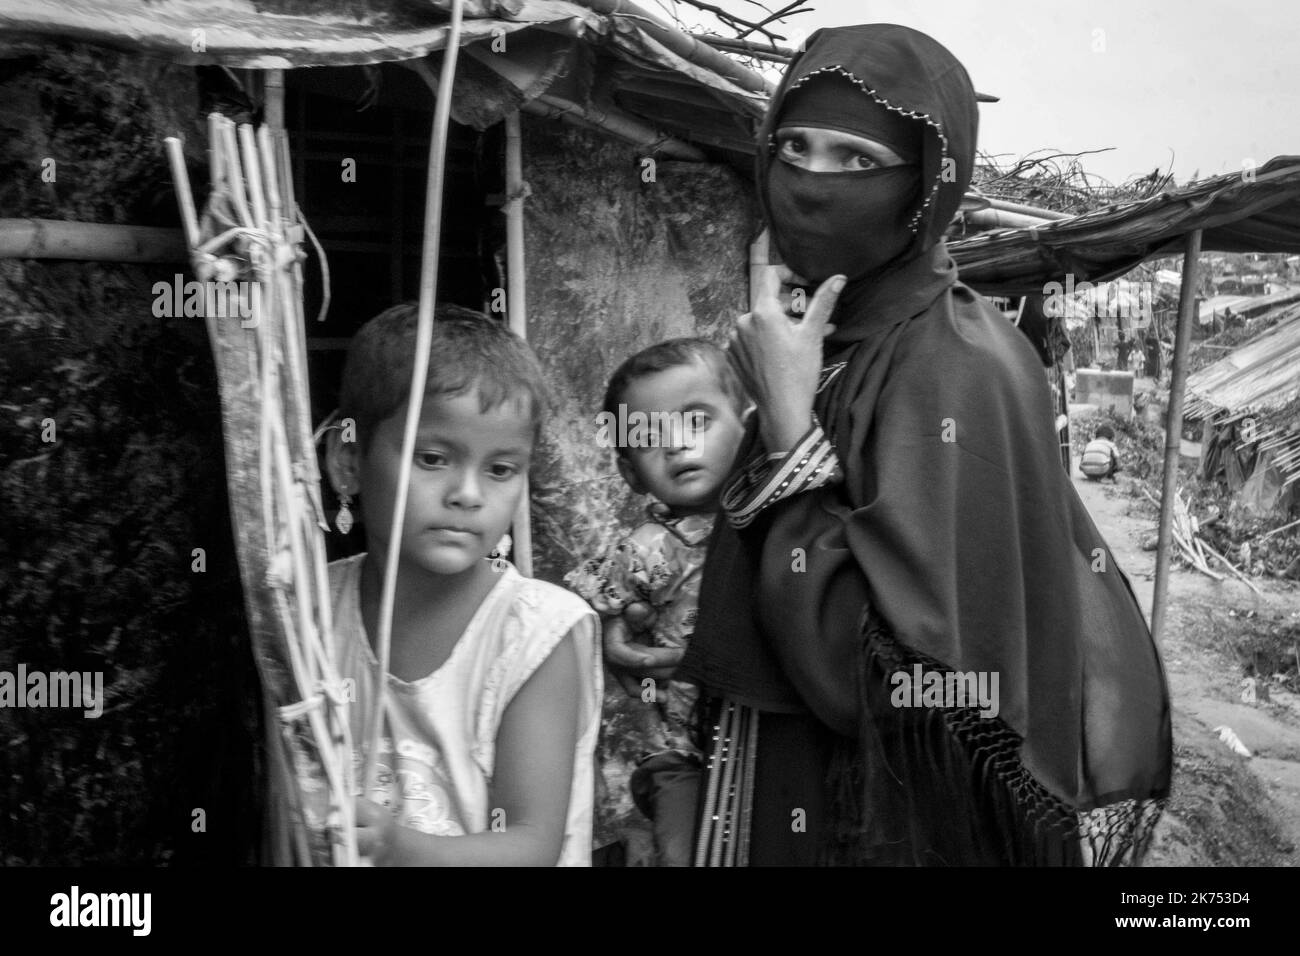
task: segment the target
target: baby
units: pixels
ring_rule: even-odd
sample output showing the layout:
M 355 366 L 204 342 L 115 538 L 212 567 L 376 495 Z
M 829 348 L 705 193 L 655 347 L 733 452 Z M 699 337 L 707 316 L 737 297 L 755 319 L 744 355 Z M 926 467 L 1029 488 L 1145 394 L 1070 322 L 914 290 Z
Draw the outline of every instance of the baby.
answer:
M 606 416 L 633 427 L 618 429 L 618 471 L 635 492 L 653 496 L 646 521 L 604 555 L 586 562 L 565 580 L 602 615 L 606 646 L 626 643 L 630 632 L 649 627 L 653 646 L 684 648 L 694 628 L 702 567 L 722 488 L 743 436 L 748 400 L 722 349 L 702 339 L 680 337 L 645 349 L 623 362 L 611 378 L 603 403 Z M 647 678 L 639 688 L 628 688 L 639 700 L 618 707 L 630 716 L 632 725 L 608 760 L 618 762 L 617 750 L 630 754 L 637 764 L 628 784 L 635 804 L 652 822 L 659 866 L 690 866 L 695 812 L 702 763 L 690 731 L 697 687 L 671 679 L 658 684 Z M 617 733 L 618 716 L 607 712 L 605 734 Z M 618 768 L 606 764 L 607 776 L 614 777 Z

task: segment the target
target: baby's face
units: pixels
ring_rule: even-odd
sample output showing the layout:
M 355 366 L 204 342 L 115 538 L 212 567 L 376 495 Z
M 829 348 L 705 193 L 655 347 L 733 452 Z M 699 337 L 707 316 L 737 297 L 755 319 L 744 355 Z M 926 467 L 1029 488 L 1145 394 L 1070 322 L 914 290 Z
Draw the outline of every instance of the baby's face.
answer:
M 522 403 L 510 400 L 484 413 L 476 388 L 462 395 L 426 397 L 419 422 L 400 549 L 401 565 L 436 574 L 457 574 L 472 568 L 492 550 L 507 531 L 522 494 L 533 447 L 533 423 Z M 361 499 L 370 550 L 386 549 L 398 482 L 405 408 L 379 424 L 361 467 Z
M 714 510 L 745 430 L 731 398 L 722 390 L 711 367 L 699 361 L 639 377 L 629 384 L 622 397 L 630 421 L 635 414 L 643 420 L 658 423 L 657 442 L 637 442 L 627 449 L 626 468 L 632 472 L 643 490 L 681 514 Z

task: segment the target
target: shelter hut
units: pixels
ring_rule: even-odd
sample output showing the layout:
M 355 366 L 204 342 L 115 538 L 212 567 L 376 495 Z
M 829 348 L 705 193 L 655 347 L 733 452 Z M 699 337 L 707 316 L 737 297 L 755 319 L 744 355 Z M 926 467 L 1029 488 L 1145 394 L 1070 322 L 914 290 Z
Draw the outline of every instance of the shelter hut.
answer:
M 326 829 L 346 831 L 340 708 L 347 703 L 320 654 L 323 561 L 357 544 L 321 536 L 335 505 L 320 488 L 310 429 L 332 408 L 343 349 L 358 325 L 396 300 L 436 297 L 497 314 L 536 348 L 561 403 L 514 534 L 520 568 L 553 581 L 638 512 L 598 442 L 593 420 L 608 373 L 628 352 L 675 334 L 718 338 L 747 301 L 747 247 L 757 227 L 752 194 L 742 177 L 769 86 L 763 78 L 628 3 L 603 0 L 330 4 L 232 2 L 197 16 L 191 3 L 115 0 L 78 5 L 3 0 L 0 5 L 1 80 L 16 107 L 0 117 L 14 134 L 6 160 L 24 175 L 9 192 L 0 229 L 0 259 L 16 311 L 14 344 L 36 323 L 59 329 L 59 313 L 120 309 L 114 324 L 139 342 L 167 341 L 179 364 L 212 375 L 199 352 L 205 319 L 220 384 L 223 439 L 186 442 L 186 466 L 202 473 L 215 501 L 187 500 L 180 487 L 163 495 L 186 528 L 158 546 L 175 558 L 158 573 L 194 611 L 158 644 L 168 654 L 221 598 L 190 581 L 189 552 L 222 554 L 225 583 L 237 568 L 244 608 L 212 626 L 237 628 L 245 660 L 256 659 L 265 699 L 265 777 L 274 783 L 261 861 L 348 862 L 323 839 Z M 282 290 L 256 327 L 230 315 L 178 308 L 191 268 L 282 258 L 289 265 L 266 272 Z M 107 101 L 106 133 L 96 143 L 60 138 L 60 130 Z M 59 280 L 78 289 L 76 305 L 50 307 L 43 264 L 61 261 Z M 54 459 L 78 453 L 87 422 L 63 420 Z M 220 243 L 210 224 L 251 214 L 256 222 Z M 139 735 L 124 732 L 98 755 L 123 761 Z M 100 355 L 64 370 L 89 392 Z M 177 137 L 169 152 L 178 195 L 164 194 L 163 137 Z M 28 622 L 31 644 L 49 643 L 37 613 Z M 42 578 L 36 561 L 18 577 L 37 589 Z M 166 436 L 144 429 L 132 440 L 166 446 Z M 41 524 L 39 503 L 25 501 L 26 523 Z M 311 791 L 322 781 L 332 797 L 312 807 Z M 59 382 L 40 382 L 16 391 L 58 391 Z M 87 640 L 97 648 L 119 638 L 95 631 Z M 216 481 L 204 468 L 222 461 L 227 475 Z M 18 419 L 35 429 L 43 419 L 36 409 Z M 446 201 L 441 215 L 429 215 L 434 195 Z M 34 465 L 14 481 L 40 482 Z M 129 174 L 134 196 L 113 190 Z M 438 76 L 454 60 L 454 83 Z
M 1227 484 L 1241 508 L 1255 516 L 1288 515 L 1300 501 L 1300 377 L 1300 305 L 1280 306 L 1281 316 L 1273 327 L 1188 378 L 1187 419 L 1202 422 L 1201 474 L 1205 479 L 1218 478 Z

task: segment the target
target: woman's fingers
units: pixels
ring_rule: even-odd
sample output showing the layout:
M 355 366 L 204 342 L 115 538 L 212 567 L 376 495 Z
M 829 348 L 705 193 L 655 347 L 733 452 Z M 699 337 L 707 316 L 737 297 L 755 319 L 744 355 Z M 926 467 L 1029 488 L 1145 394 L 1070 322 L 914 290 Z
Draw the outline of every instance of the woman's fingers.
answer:
M 783 284 L 782 279 L 782 270 L 786 267 L 776 266 L 770 266 L 759 269 L 757 294 L 755 304 L 755 312 L 768 312 L 775 308 L 780 311 L 780 296 Z
M 754 383 L 754 365 L 746 341 L 752 333 L 752 317 L 749 312 L 739 318 L 730 336 L 727 352 L 728 361 L 739 377 L 742 385 L 751 395 Z
M 805 324 L 811 329 L 815 329 L 819 335 L 825 335 L 823 331 L 834 311 L 837 301 L 846 281 L 843 275 L 835 275 L 823 282 L 816 292 L 804 318 Z
M 793 271 L 789 266 L 783 264 L 774 268 L 781 284 L 786 287 L 795 286 L 807 286 L 809 283 L 804 278 Z

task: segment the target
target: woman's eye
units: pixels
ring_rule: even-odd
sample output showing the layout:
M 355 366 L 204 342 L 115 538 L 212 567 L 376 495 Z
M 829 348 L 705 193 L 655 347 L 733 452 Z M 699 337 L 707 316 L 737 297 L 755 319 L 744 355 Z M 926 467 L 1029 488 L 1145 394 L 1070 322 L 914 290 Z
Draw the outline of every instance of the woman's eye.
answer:
M 852 160 L 853 168 L 859 170 L 874 169 L 879 167 L 880 163 L 872 157 L 864 153 L 858 153 L 853 156 Z
M 806 149 L 806 145 L 802 138 L 798 137 L 786 137 L 778 139 L 778 156 L 788 159 L 802 157 Z
M 446 456 L 438 452 L 424 451 L 416 453 L 416 461 L 421 467 L 428 468 L 435 468 L 447 464 Z

